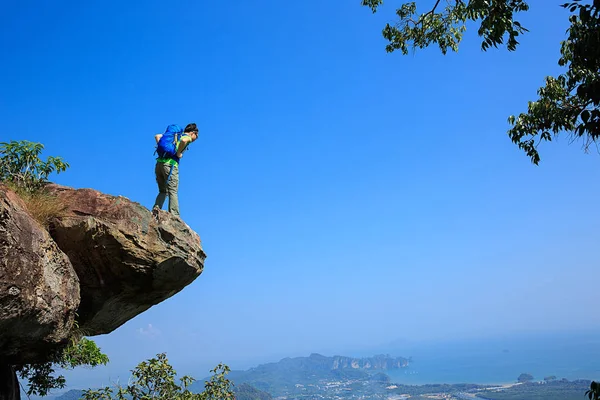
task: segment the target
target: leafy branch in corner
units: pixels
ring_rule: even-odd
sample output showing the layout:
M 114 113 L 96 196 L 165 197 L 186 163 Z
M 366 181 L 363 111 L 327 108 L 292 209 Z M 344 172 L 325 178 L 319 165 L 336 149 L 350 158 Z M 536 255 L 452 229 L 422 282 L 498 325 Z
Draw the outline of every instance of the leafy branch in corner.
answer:
M 559 65 L 567 70 L 557 77 L 546 77 L 544 86 L 538 90 L 539 100 L 528 102 L 528 111 L 516 116 L 512 115 L 507 119 L 511 126 L 507 135 L 537 166 L 540 161 L 538 147 L 541 142 L 548 141 L 564 132 L 570 135 L 573 140 L 582 139 L 584 150 L 588 151 L 591 145 L 597 143 L 600 138 L 600 0 L 589 0 L 587 5 L 581 0 L 573 0 L 560 6 L 572 13 L 569 17 L 570 26 L 567 31 L 568 38 L 561 43 Z M 424 48 L 436 43 L 444 55 L 450 49 L 457 52 L 468 21 L 480 22 L 477 34 L 483 38 L 481 48 L 485 51 L 492 46 L 497 47 L 505 42 L 509 51 L 517 50 L 518 36 L 529 31 L 514 18 L 517 13 L 530 10 L 528 4 L 523 0 L 492 1 L 488 0 L 447 0 L 445 9 L 439 10 L 441 0 L 432 0 L 433 8 L 417 17 L 417 1 L 404 3 L 396 11 L 398 20 L 394 25 L 386 24 L 381 33 L 387 41 L 386 52 L 400 50 L 405 56 L 409 49 Z M 384 0 L 362 0 L 362 5 L 368 7 L 375 13 Z
M 561 5 L 574 13 L 569 19 L 571 25 L 568 29 L 568 38 L 561 43 L 559 66 L 567 67 L 567 71 L 556 78 L 546 77 L 546 85 L 538 90 L 539 100 L 528 103 L 528 113 L 521 113 L 518 117 L 510 116 L 509 121 L 513 126 L 508 132 L 510 139 L 528 154 L 534 164 L 538 164 L 540 159 L 537 147 L 543 141 L 551 141 L 553 136 L 563 131 L 570 132 L 572 139 L 582 138 L 585 151 L 600 138 L 600 0 L 594 0 L 594 5 L 582 5 L 579 0 Z

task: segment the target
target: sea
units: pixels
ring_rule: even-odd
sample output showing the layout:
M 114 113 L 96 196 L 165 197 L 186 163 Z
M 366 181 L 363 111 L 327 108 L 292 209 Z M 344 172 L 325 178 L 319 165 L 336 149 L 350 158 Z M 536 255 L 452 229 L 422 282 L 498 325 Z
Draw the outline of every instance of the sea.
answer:
M 576 379 L 600 380 L 600 332 L 575 334 L 532 335 L 491 339 L 479 339 L 411 345 L 390 346 L 387 353 L 394 356 L 410 357 L 410 362 L 407 368 L 386 371 L 393 383 L 417 385 L 449 383 L 502 384 L 515 383 L 521 373 L 533 374 L 534 381 L 541 381 L 545 378 L 553 376 L 559 379 L 578 380 Z

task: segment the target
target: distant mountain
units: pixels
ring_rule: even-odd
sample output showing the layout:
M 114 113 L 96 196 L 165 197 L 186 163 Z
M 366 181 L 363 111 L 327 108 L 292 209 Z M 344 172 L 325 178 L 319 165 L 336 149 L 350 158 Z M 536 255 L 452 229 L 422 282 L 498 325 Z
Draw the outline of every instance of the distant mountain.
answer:
M 242 382 L 242 384 L 234 386 L 235 400 L 271 400 L 274 398 L 269 394 L 259 390 L 248 384 Z
M 308 387 L 314 386 L 320 382 L 353 381 L 361 381 L 368 382 L 372 374 L 371 371 L 403 368 L 408 366 L 408 360 L 401 357 L 394 358 L 388 355 L 378 355 L 366 358 L 356 358 L 341 356 L 329 357 L 314 353 L 307 357 L 285 358 L 275 363 L 263 364 L 245 371 L 233 370 L 226 376 L 236 385 L 249 384 L 262 391 L 267 392 L 274 396 L 278 396 L 300 392 L 306 393 Z M 210 379 L 206 378 L 192 384 L 192 389 L 200 390 L 204 380 Z M 385 381 L 385 374 L 381 374 L 376 379 L 380 381 Z
M 73 389 L 55 398 L 54 400 L 78 400 L 82 397 L 84 392 L 83 390 L 79 390 Z
M 246 372 L 257 372 L 262 371 L 285 370 L 290 369 L 308 371 L 323 371 L 353 369 L 356 370 L 383 370 L 403 368 L 409 366 L 409 360 L 402 357 L 398 357 L 394 358 L 388 355 L 377 355 L 372 357 L 362 358 L 355 358 L 343 356 L 337 356 L 329 357 L 314 353 L 307 357 L 285 358 L 276 363 L 269 363 L 260 365 L 250 369 Z

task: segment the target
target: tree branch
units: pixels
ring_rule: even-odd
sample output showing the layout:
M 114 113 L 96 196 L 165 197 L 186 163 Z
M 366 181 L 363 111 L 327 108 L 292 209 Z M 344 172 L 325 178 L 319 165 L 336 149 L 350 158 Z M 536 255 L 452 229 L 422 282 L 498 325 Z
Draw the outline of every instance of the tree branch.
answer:
M 435 11 L 441 0 L 437 0 L 435 4 L 431 10 L 419 17 L 418 21 L 415 22 L 412 18 L 408 20 L 410 21 L 408 22 L 412 22 L 415 27 L 419 24 L 423 24 L 423 23 L 427 16 L 432 15 Z
M 432 10 L 431 10 L 425 14 L 424 13 L 423 18 L 427 17 L 429 15 L 434 13 L 435 11 L 435 10 L 441 1 L 442 0 L 437 0 L 434 6 L 433 6 Z

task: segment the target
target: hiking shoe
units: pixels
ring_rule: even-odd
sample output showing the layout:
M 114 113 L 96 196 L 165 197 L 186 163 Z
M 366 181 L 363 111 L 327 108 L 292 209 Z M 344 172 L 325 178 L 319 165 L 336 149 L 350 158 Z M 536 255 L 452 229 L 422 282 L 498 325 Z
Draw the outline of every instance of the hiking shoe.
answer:
M 155 205 L 152 210 L 152 214 L 154 218 L 155 218 L 158 223 L 159 221 L 159 210 L 160 210 L 158 206 L 156 205 Z

